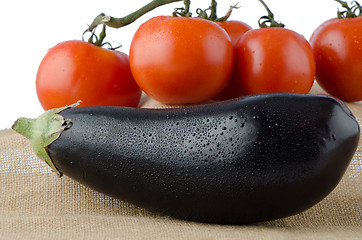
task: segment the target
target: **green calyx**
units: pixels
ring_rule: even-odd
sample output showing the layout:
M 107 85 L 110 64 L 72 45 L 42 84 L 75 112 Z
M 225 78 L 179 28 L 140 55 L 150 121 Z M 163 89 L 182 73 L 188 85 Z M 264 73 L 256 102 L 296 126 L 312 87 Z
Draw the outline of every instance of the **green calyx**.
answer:
M 233 10 L 240 8 L 236 5 L 230 6 L 229 10 L 226 14 L 225 16 L 218 18 L 217 15 L 217 2 L 214 0 L 211 1 L 211 6 L 208 8 L 204 10 L 203 10 L 199 8 L 195 11 L 198 15 L 198 17 L 212 21 L 219 22 L 223 22 L 228 20 L 228 19 L 231 15 Z M 207 13 L 207 11 L 210 11 L 210 14 Z
M 351 7 L 347 4 L 349 3 L 339 0 L 334 0 L 339 3 L 340 3 L 345 10 L 343 11 L 339 11 L 338 10 L 337 15 L 339 19 L 350 18 L 354 18 L 362 16 L 362 7 L 357 1 L 353 1 L 351 2 L 355 4 Z
M 48 146 L 60 137 L 61 133 L 70 126 L 70 119 L 64 119 L 59 113 L 69 108 L 77 107 L 80 103 L 80 101 L 72 105 L 60 108 L 57 108 L 49 110 L 44 113 L 37 118 L 33 119 L 25 118 L 20 118 L 13 124 L 12 129 L 29 139 L 31 143 L 33 149 L 37 156 L 44 161 L 60 176 L 63 174 L 57 169 L 49 155 L 47 151 Z
M 122 47 L 122 45 L 116 46 L 118 47 L 114 47 L 108 42 L 104 42 L 104 40 L 106 37 L 106 25 L 102 25 L 102 30 L 99 35 L 98 37 L 95 32 L 96 31 L 96 27 L 91 30 L 93 31 L 89 31 L 88 28 L 83 34 L 83 39 L 84 41 L 84 36 L 87 32 L 91 32 L 91 35 L 88 40 L 88 43 L 90 43 L 96 46 L 101 47 L 108 45 L 110 50 L 115 50 L 121 47 Z M 98 16 L 99 17 L 102 15 Z
M 260 0 L 258 1 L 262 3 L 262 4 L 268 13 L 268 15 L 267 16 L 263 16 L 259 19 L 258 24 L 259 22 L 259 27 L 262 28 L 275 27 L 279 27 L 283 28 L 286 26 L 282 23 L 275 22 L 274 15 L 269 8 L 265 3 L 264 1 Z
M 184 3 L 184 7 L 180 8 L 176 8 L 173 13 L 172 15 L 175 17 L 192 17 L 192 13 L 190 11 L 190 7 L 191 1 L 189 0 L 185 0 L 183 1 Z

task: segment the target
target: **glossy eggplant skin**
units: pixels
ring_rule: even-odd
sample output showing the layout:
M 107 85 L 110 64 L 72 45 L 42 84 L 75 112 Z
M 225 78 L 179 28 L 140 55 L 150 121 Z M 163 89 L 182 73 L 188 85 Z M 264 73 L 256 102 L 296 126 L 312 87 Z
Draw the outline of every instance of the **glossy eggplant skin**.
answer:
M 311 207 L 320 201 L 332 191 L 341 179 L 353 156 L 358 144 L 360 133 L 358 122 L 344 104 L 330 97 L 281 93 L 258 95 L 217 103 L 173 109 L 143 109 L 112 107 L 79 107 L 66 110 L 60 113 L 66 119 L 71 119 L 71 124 L 58 139 L 49 146 L 48 152 L 56 167 L 64 174 L 98 191 L 134 204 L 160 214 L 191 221 L 224 224 L 245 224 L 281 218 L 296 214 Z

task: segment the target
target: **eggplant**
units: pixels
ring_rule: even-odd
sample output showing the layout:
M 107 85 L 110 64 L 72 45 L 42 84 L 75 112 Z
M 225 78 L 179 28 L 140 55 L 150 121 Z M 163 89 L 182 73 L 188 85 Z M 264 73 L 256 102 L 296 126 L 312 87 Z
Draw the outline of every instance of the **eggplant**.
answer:
M 47 111 L 36 120 L 21 118 L 14 124 L 13 129 L 29 138 L 36 153 L 60 175 L 64 174 L 95 190 L 165 216 L 191 221 L 221 224 L 247 224 L 287 217 L 301 212 L 313 206 L 327 196 L 338 184 L 345 172 L 357 148 L 360 134 L 359 124 L 347 106 L 332 97 L 324 96 L 287 93 L 275 93 L 249 96 L 231 100 L 201 105 L 167 109 L 150 109 L 119 107 L 79 107 L 71 106 Z

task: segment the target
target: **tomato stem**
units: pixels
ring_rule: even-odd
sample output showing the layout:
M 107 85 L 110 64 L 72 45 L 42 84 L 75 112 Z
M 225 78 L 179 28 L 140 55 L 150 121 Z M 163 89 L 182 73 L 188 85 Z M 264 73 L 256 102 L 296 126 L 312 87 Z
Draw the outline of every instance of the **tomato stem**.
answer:
M 173 16 L 176 17 L 191 17 L 192 15 L 192 13 L 190 13 L 190 7 L 191 1 L 189 0 L 185 0 L 183 1 L 185 6 L 186 7 L 180 8 L 176 8 L 174 12 L 173 11 Z
M 121 47 L 123 45 L 116 46 L 118 47 L 114 47 L 108 42 L 103 42 L 106 37 L 106 25 L 103 25 L 102 31 L 101 32 L 99 36 L 99 38 L 95 33 L 95 28 L 92 32 L 91 35 L 88 40 L 88 42 L 94 45 L 100 47 L 104 47 L 102 46 L 108 45 L 110 50 L 115 50 Z M 83 33 L 83 38 L 85 34 L 85 33 L 89 31 L 87 30 Z M 94 40 L 95 38 L 95 42 Z
M 348 18 L 353 18 L 357 17 L 362 16 L 362 7 L 357 1 L 353 1 L 351 2 L 356 4 L 351 6 L 353 7 L 349 7 L 348 3 L 344 1 L 338 0 L 334 0 L 339 3 L 340 3 L 342 7 L 346 9 L 345 11 L 339 11 L 338 10 L 337 15 L 339 19 Z M 357 11 L 359 11 L 359 13 L 357 16 Z
M 87 30 L 87 31 L 92 32 L 97 26 L 102 24 L 113 28 L 119 28 L 123 27 L 132 23 L 145 14 L 160 6 L 175 2 L 178 2 L 182 0 L 153 0 L 153 1 L 136 11 L 124 17 L 120 18 L 115 18 L 110 16 L 103 13 L 99 14 L 93 21 L 92 23 Z
M 106 34 L 106 27 L 107 26 L 103 25 L 102 32 L 101 32 L 99 37 L 95 43 L 93 44 L 97 46 L 102 46 L 103 42 L 104 38 L 105 40 Z
M 220 18 L 217 17 L 217 4 L 216 0 L 212 0 L 211 5 L 210 7 L 204 10 L 203 10 L 199 8 L 196 10 L 199 17 L 205 19 L 212 21 L 221 22 L 227 21 L 230 16 L 231 16 L 233 9 L 238 9 L 239 7 L 237 6 L 238 4 L 231 6 L 225 16 L 224 16 Z M 210 10 L 210 15 L 207 14 L 207 11 Z
M 211 11 L 210 16 L 210 20 L 215 21 L 217 18 L 217 4 L 216 0 L 212 0 L 210 8 Z
M 228 20 L 228 19 L 231 15 L 233 10 L 235 9 L 239 9 L 238 5 L 237 7 L 238 3 L 237 2 L 237 4 L 230 6 L 229 10 L 228 11 L 225 16 L 221 17 L 222 18 L 218 18 L 214 21 L 221 22 L 223 22 Z
M 268 13 L 268 16 L 263 16 L 259 19 L 258 24 L 259 22 L 259 27 L 262 28 L 275 27 L 279 27 L 283 28 L 286 26 L 282 23 L 275 22 L 274 15 L 269 8 L 265 3 L 263 0 L 259 0 L 262 4 Z M 267 25 L 268 24 L 270 25 Z

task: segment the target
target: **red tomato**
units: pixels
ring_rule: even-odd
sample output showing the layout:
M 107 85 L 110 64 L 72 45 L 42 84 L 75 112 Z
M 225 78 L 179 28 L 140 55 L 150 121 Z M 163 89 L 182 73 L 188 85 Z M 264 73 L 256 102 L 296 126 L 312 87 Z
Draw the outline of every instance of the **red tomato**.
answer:
M 345 101 L 358 101 L 362 100 L 362 17 L 355 17 L 357 18 L 332 19 L 324 23 L 317 28 L 313 34 L 310 40 L 314 53 L 316 61 L 316 79 L 320 86 L 328 93 Z
M 229 37 L 225 31 L 215 23 L 204 19 L 187 17 L 179 17 L 159 16 L 151 19 L 142 25 L 140 27 L 135 34 L 130 47 L 130 61 L 131 69 L 136 81 L 145 93 L 156 100 L 168 104 L 187 104 L 201 102 L 213 98 L 225 87 L 228 82 L 232 72 L 234 63 L 233 52 L 233 48 Z
M 141 95 L 141 90 L 135 82 L 130 70 L 128 57 L 126 54 L 112 50 L 104 49 L 83 41 L 72 40 L 61 43 L 50 49 L 42 61 L 39 67 L 36 80 L 36 87 L 39 100 L 44 109 L 46 110 L 71 104 L 80 100 L 82 101 L 82 106 L 99 106 L 103 105 L 116 106 L 137 106 Z
M 249 25 L 245 23 L 240 21 L 230 20 L 231 21 L 217 22 L 228 34 L 231 39 L 233 46 L 235 47 L 240 38 L 242 37 L 244 33 L 252 29 Z
M 227 32 L 231 39 L 234 48 L 236 47 L 237 43 L 244 33 L 252 29 L 249 25 L 240 21 L 226 21 L 217 23 Z M 223 100 L 235 98 L 239 97 L 243 95 L 242 92 L 243 92 L 239 83 L 238 82 L 238 77 L 237 77 L 235 69 L 234 68 L 234 72 L 231 77 L 228 84 L 222 91 L 219 95 L 214 98 L 217 100 Z
M 245 94 L 257 94 L 277 92 L 308 93 L 312 87 L 315 76 L 315 64 L 312 49 L 308 42 L 304 37 L 293 31 L 279 27 L 271 27 L 247 31 L 239 41 L 236 48 L 236 65 L 240 84 Z

